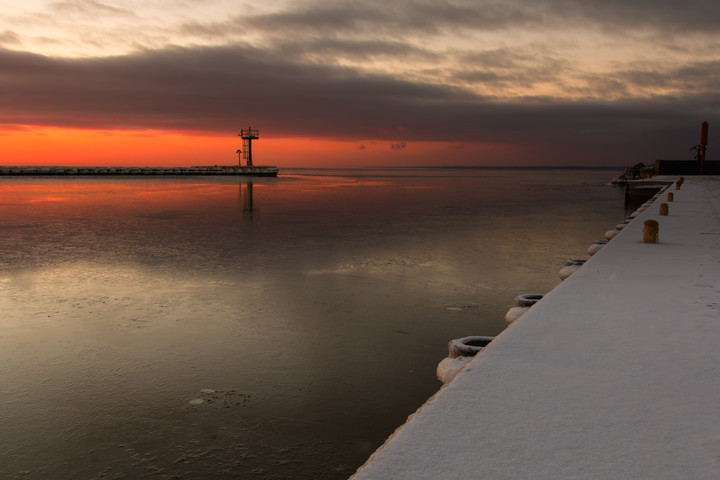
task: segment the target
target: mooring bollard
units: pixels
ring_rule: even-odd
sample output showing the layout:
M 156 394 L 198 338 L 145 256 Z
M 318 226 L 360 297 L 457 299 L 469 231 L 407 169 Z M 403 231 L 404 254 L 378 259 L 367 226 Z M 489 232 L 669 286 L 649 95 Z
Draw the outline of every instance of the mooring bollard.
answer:
M 667 203 L 661 203 L 660 208 L 660 215 L 663 216 L 667 216 L 669 213 L 669 207 Z
M 675 181 L 675 190 L 679 190 L 681 187 L 682 183 L 679 179 L 676 183 Z
M 644 224 L 643 235 L 643 239 L 644 243 L 658 243 L 659 239 L 659 223 L 654 220 L 646 220 Z
M 669 192 L 667 195 L 667 201 L 670 202 L 674 201 L 674 194 L 673 192 Z

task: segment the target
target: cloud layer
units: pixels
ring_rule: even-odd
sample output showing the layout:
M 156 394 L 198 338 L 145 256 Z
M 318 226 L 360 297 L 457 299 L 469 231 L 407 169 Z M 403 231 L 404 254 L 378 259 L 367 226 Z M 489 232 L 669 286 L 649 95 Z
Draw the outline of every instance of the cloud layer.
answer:
M 120 9 L 95 0 L 77 0 L 51 3 L 46 11 L 0 20 L 0 100 L 0 125 L 47 125 L 83 128 L 178 130 L 227 135 L 248 122 L 272 136 L 310 136 L 365 141 L 382 138 L 398 145 L 417 140 L 556 146 L 596 160 L 609 155 L 641 155 L 650 149 L 673 156 L 684 154 L 703 120 L 717 123 L 720 103 L 719 5 L 710 1 L 672 2 L 574 2 L 566 0 L 483 2 L 420 1 L 384 2 L 292 2 L 281 8 L 241 14 L 239 10 L 192 20 L 184 18 L 158 22 L 134 8 Z M 113 55 L 50 56 L 28 46 L 38 39 L 29 26 L 53 12 L 59 25 L 73 21 L 88 34 L 88 43 L 121 45 L 123 36 L 127 51 Z M 127 41 L 128 24 L 150 22 L 136 33 L 141 45 Z M 170 2 L 156 2 L 155 7 L 168 7 Z M 97 24 L 99 16 L 113 21 Z

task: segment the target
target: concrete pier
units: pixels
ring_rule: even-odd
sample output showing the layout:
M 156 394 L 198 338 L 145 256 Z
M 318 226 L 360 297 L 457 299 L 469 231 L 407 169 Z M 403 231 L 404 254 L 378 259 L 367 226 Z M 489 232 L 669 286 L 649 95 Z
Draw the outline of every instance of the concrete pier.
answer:
M 659 208 L 666 194 L 660 195 L 569 278 L 565 280 L 491 342 L 466 368 L 413 415 L 353 476 L 353 480 L 450 479 L 668 479 L 720 479 L 720 177 L 688 177 L 675 195 L 667 216 L 660 216 Z M 646 219 L 659 222 L 659 243 L 643 243 L 643 227 Z
M 0 176 L 67 176 L 94 175 L 107 176 L 152 175 L 233 175 L 262 176 L 278 176 L 278 166 L 221 166 L 214 166 L 172 167 L 116 167 L 94 166 L 0 166 Z

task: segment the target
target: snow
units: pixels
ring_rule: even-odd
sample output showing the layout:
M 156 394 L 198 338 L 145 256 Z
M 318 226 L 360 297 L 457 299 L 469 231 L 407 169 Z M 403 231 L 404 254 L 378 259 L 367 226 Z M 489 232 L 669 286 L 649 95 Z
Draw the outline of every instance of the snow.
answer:
M 497 337 L 399 429 L 352 478 L 356 480 L 493 478 L 576 479 L 638 478 L 655 480 L 684 478 L 720 479 L 720 177 L 687 177 L 683 187 L 677 191 L 668 216 L 659 216 L 660 196 L 579 269 Z M 642 243 L 643 222 L 651 218 L 660 223 L 660 244 Z
M 588 255 L 592 256 L 593 255 L 595 254 L 600 250 L 607 244 L 607 240 L 603 241 L 596 241 L 588 247 L 587 251 Z
M 458 357 L 456 358 L 446 357 L 438 364 L 436 372 L 437 378 L 442 382 L 446 384 L 453 380 L 457 375 L 466 365 L 472 361 L 473 357 Z
M 528 311 L 530 307 L 525 307 L 515 306 L 511 307 L 505 315 L 505 319 L 508 324 L 510 324 L 516 321 L 521 317 Z

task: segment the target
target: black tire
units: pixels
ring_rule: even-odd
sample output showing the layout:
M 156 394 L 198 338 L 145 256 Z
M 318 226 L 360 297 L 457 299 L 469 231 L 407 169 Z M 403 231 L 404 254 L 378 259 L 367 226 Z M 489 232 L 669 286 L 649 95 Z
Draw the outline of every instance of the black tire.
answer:
M 587 261 L 584 259 L 568 259 L 565 263 L 566 266 L 577 265 L 582 265 Z
M 522 294 L 515 297 L 514 302 L 514 306 L 525 307 L 530 307 L 534 305 L 538 301 L 542 299 L 544 295 L 542 294 L 528 293 L 530 294 Z
M 495 337 L 483 336 L 470 336 L 452 340 L 449 343 L 449 358 L 468 357 L 474 356 L 492 341 Z

